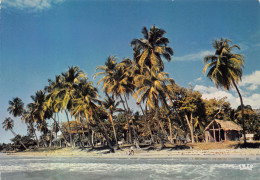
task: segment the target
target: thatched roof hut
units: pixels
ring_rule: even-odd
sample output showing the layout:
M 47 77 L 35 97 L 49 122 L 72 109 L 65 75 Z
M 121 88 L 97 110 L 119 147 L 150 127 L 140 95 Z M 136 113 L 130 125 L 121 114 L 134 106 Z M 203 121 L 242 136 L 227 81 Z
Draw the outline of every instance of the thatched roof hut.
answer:
M 205 129 L 205 138 L 206 142 L 218 142 L 224 140 L 238 140 L 240 136 L 239 132 L 242 131 L 242 128 L 238 125 L 235 123 L 231 121 L 222 120 L 214 119 Z

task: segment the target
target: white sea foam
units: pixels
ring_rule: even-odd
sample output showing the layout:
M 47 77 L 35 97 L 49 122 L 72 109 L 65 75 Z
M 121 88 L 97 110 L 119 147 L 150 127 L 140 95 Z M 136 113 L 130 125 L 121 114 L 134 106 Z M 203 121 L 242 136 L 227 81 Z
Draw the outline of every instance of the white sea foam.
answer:
M 131 176 L 137 177 L 145 175 L 146 179 L 171 179 L 174 175 L 174 179 L 214 179 L 218 178 L 221 173 L 227 171 L 236 173 L 241 172 L 240 167 L 238 162 L 233 163 L 229 161 L 224 161 L 220 163 L 219 161 L 214 162 L 210 161 L 202 161 L 201 163 L 197 163 L 201 161 L 185 161 L 157 160 L 124 160 L 120 159 L 116 160 L 99 160 L 91 159 L 93 160 L 86 159 L 86 161 L 82 159 L 37 159 L 13 159 L 13 161 L 6 161 L 5 163 L 1 162 L 0 165 L 0 172 L 5 173 L 12 173 L 19 172 L 19 174 L 23 172 L 30 172 L 34 174 L 34 172 L 43 171 L 49 172 L 54 171 L 76 174 L 80 173 L 90 175 L 88 174 L 103 175 L 109 177 L 113 175 L 118 175 L 119 178 L 123 174 L 127 174 Z M 253 166 L 251 173 L 253 176 L 260 173 L 260 164 L 257 160 L 251 163 Z M 227 174 L 223 174 L 224 179 L 227 178 Z M 240 161 L 246 163 L 250 163 L 247 161 Z M 243 177 L 247 177 L 245 173 Z
M 114 172 L 120 171 L 124 171 L 124 170 L 136 172 L 134 171 L 141 171 L 152 170 L 159 174 L 168 174 L 172 172 L 180 173 L 185 169 L 187 169 L 190 165 L 192 168 L 192 165 L 178 164 L 171 165 L 159 164 L 119 164 L 97 163 L 25 163 L 27 164 L 4 166 L 0 166 L 0 169 L 2 172 L 7 171 L 31 171 L 52 170 L 57 170 L 80 171 L 97 172 L 116 171 Z

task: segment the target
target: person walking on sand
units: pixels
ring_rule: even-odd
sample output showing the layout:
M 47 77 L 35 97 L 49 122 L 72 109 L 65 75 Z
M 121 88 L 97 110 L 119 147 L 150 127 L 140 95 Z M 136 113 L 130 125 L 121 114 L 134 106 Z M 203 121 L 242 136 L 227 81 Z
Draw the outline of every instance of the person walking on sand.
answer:
M 134 155 L 134 146 L 131 146 L 129 150 L 129 155 Z

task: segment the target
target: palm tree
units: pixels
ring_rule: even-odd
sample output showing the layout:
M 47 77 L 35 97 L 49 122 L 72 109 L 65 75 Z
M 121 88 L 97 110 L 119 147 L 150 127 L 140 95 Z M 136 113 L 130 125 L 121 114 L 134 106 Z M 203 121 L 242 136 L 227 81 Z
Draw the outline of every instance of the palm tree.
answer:
M 55 80 L 53 82 L 50 78 L 49 81 L 48 79 L 49 85 L 45 87 L 45 92 L 47 92 L 45 106 L 46 104 L 47 109 L 52 112 L 53 116 L 51 118 L 57 126 L 60 132 L 61 132 L 64 139 L 67 144 L 70 144 L 67 139 L 62 129 L 56 119 L 56 117 L 59 117 L 59 115 L 58 115 L 61 110 L 62 103 L 61 105 L 60 101 L 61 102 L 59 95 L 59 90 L 62 89 L 63 85 L 62 82 L 63 80 L 61 75 L 57 75 L 59 76 L 55 76 Z
M 114 56 L 109 56 L 106 61 L 105 66 L 98 66 L 96 69 L 96 71 L 101 70 L 101 72 L 98 72 L 94 74 L 93 78 L 97 78 L 96 77 L 102 75 L 104 76 L 99 80 L 97 84 L 99 86 L 103 81 L 103 91 L 106 92 L 107 92 L 107 87 L 109 84 L 110 83 L 112 84 L 114 80 L 114 73 L 116 70 L 117 63 L 116 62 L 117 58 Z
M 45 105 L 46 98 L 45 94 L 43 90 L 40 90 L 36 92 L 35 95 L 32 95 L 31 98 L 33 102 L 28 104 L 27 107 L 31 109 L 34 114 L 34 117 L 35 121 L 44 121 L 44 118 L 45 112 L 47 108 Z
M 76 66 L 77 67 L 71 66 L 73 67 L 69 67 L 68 71 L 64 73 L 62 73 L 63 81 L 63 85 L 62 83 L 63 88 L 61 89 L 60 90 L 62 94 L 62 102 L 61 100 L 62 107 L 65 111 L 67 117 L 69 130 L 70 138 L 70 142 L 74 147 L 74 145 L 71 133 L 70 122 L 67 110 L 70 110 L 71 102 L 73 99 L 73 94 L 75 90 L 75 86 L 79 83 L 81 79 L 85 79 L 86 77 L 85 73 L 78 68 L 80 67 Z
M 72 139 L 72 137 L 70 123 L 68 112 L 71 108 L 74 97 L 73 95 L 75 91 L 78 84 L 79 82 L 80 84 L 81 79 L 86 79 L 86 76 L 84 72 L 80 70 L 78 66 L 71 66 L 67 71 L 60 76 L 57 76 L 55 81 L 53 83 L 50 79 L 49 82 L 49 87 L 47 87 L 49 93 L 51 97 L 49 100 L 50 102 L 52 99 L 56 99 L 57 105 L 55 105 L 60 107 L 60 110 L 64 110 L 67 118 L 70 139 L 70 143 L 74 149 L 73 137 Z
M 141 73 L 142 72 L 144 68 L 148 67 L 150 69 L 154 66 L 156 71 L 163 71 L 164 69 L 164 65 L 161 56 L 163 56 L 168 62 L 171 61 L 171 55 L 173 55 L 173 51 L 171 47 L 167 46 L 169 42 L 168 38 L 164 37 L 165 31 L 153 25 L 150 29 L 149 33 L 146 27 L 142 28 L 142 33 L 144 37 L 144 38 L 137 39 L 133 39 L 131 43 L 132 48 L 133 46 L 134 59 L 136 63 L 140 65 L 141 69 Z
M 91 140 L 90 128 L 90 124 L 92 124 L 94 123 L 92 117 L 93 116 L 92 111 L 89 111 L 89 105 L 90 101 L 99 102 L 97 93 L 97 89 L 91 84 L 93 84 L 91 81 L 87 82 L 85 78 L 84 80 L 81 80 L 77 87 L 77 89 L 74 93 L 74 98 L 72 101 L 72 105 L 71 112 L 73 116 L 81 118 L 80 117 L 80 116 L 85 118 L 87 124 L 88 132 L 88 141 L 92 148 L 94 148 L 94 147 Z
M 222 87 L 223 87 L 227 90 L 234 86 L 239 96 L 241 104 L 242 116 L 242 120 L 244 139 L 244 144 L 246 144 L 245 130 L 244 115 L 244 108 L 242 96 L 238 88 L 237 84 L 241 81 L 242 75 L 242 69 L 244 65 L 244 59 L 243 55 L 239 54 L 235 54 L 231 52 L 235 48 L 240 49 L 239 45 L 234 45 L 230 46 L 229 43 L 232 40 L 220 38 L 222 39 L 213 41 L 213 46 L 216 50 L 215 54 L 213 55 L 209 55 L 204 58 L 204 62 L 205 66 L 203 70 L 203 74 L 205 74 L 208 69 L 207 77 L 214 82 L 217 88 Z
M 151 143 L 154 143 L 153 133 L 152 132 L 150 123 L 147 117 L 148 116 L 147 113 L 147 107 L 144 113 L 144 111 L 141 104 L 138 102 L 137 103 L 137 104 L 141 109 L 144 119 L 144 120 L 145 121 L 140 123 L 144 123 L 150 134 L 151 138 Z
M 49 112 L 46 105 L 46 96 L 44 91 L 42 90 L 40 90 L 36 92 L 35 95 L 32 95 L 31 98 L 33 102 L 28 104 L 26 108 L 30 111 L 30 115 L 32 119 L 36 124 L 38 128 L 37 129 L 41 131 L 45 137 L 48 131 L 46 120 L 47 119 L 49 118 Z M 45 146 L 47 146 L 45 139 L 44 140 Z
M 108 116 L 114 132 L 114 135 L 116 143 L 117 149 L 119 149 L 118 141 L 115 128 L 113 117 L 113 113 L 116 112 L 124 111 L 120 108 L 118 108 L 118 106 L 120 103 L 120 101 L 117 102 L 111 97 L 106 93 L 106 97 L 102 103 L 103 107 L 108 110 Z
M 39 142 L 38 137 L 35 130 L 34 125 L 35 122 L 33 112 L 34 110 L 32 108 L 28 107 L 26 111 L 25 109 L 24 112 L 22 116 L 22 120 L 25 121 L 28 126 L 33 133 L 35 137 L 37 144 L 38 149 L 39 147 Z
M 4 131 L 10 130 L 13 134 L 14 136 L 18 136 L 17 135 L 13 130 L 14 125 L 14 121 L 9 117 L 7 119 L 6 117 L 3 123 L 2 122 L 3 128 L 6 130 Z M 23 144 L 21 140 L 19 140 L 20 144 L 26 149 L 27 149 L 25 145 Z
M 138 103 L 142 102 L 146 103 L 145 104 L 146 109 L 151 108 L 149 109 L 155 110 L 155 116 L 158 122 L 158 124 L 160 128 L 158 128 L 158 132 L 161 143 L 161 148 L 163 148 L 164 144 L 161 137 L 161 130 L 164 131 L 163 125 L 159 118 L 159 103 L 166 104 L 165 97 L 164 88 L 165 90 L 165 83 L 170 81 L 170 78 L 168 78 L 168 73 L 163 72 L 159 72 L 158 74 L 154 68 L 150 71 L 152 72 L 147 71 L 143 74 L 136 76 L 134 80 L 137 90 L 134 95 L 134 97 L 138 99 Z
M 14 97 L 12 101 L 10 99 L 9 104 L 9 106 L 7 110 L 10 113 L 8 114 L 12 114 L 14 117 L 21 116 L 23 114 L 24 108 L 24 104 L 20 98 L 18 97 Z
M 101 102 L 97 99 L 98 97 L 97 89 L 93 86 L 91 80 L 90 82 L 86 82 L 86 80 L 81 80 L 78 86 L 77 91 L 75 91 L 74 97 L 75 97 L 72 101 L 72 113 L 74 116 L 80 113 L 85 115 L 86 120 L 88 124 L 90 124 L 89 120 L 90 121 L 94 123 L 97 122 L 97 126 L 104 136 L 107 141 L 108 145 L 112 152 L 114 151 L 113 147 L 108 136 L 107 130 L 100 118 L 98 114 L 102 114 L 103 109 L 99 106 L 96 104 Z
M 125 62 L 125 65 L 121 64 L 119 66 L 116 62 L 117 58 L 114 56 L 109 56 L 105 65 L 106 66 L 99 66 L 98 65 L 97 70 L 102 70 L 102 72 L 99 72 L 94 75 L 94 78 L 99 75 L 105 75 L 99 80 L 98 85 L 100 85 L 103 81 L 103 90 L 105 93 L 112 94 L 112 97 L 115 97 L 121 100 L 119 101 L 122 102 L 126 115 L 126 121 L 128 125 L 129 129 L 129 135 L 131 144 L 133 144 L 131 130 L 129 123 L 129 116 L 130 110 L 127 101 L 126 96 L 133 92 L 134 86 L 131 81 L 128 73 L 128 69 Z M 122 96 L 124 96 L 124 101 L 122 97 Z

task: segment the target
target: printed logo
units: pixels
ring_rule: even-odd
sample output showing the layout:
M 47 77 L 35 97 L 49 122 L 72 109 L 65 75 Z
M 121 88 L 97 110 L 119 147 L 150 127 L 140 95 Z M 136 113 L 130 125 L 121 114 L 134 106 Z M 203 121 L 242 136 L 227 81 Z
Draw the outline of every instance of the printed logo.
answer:
M 253 165 L 251 164 L 240 164 L 239 166 L 240 170 L 252 170 L 253 169 Z

